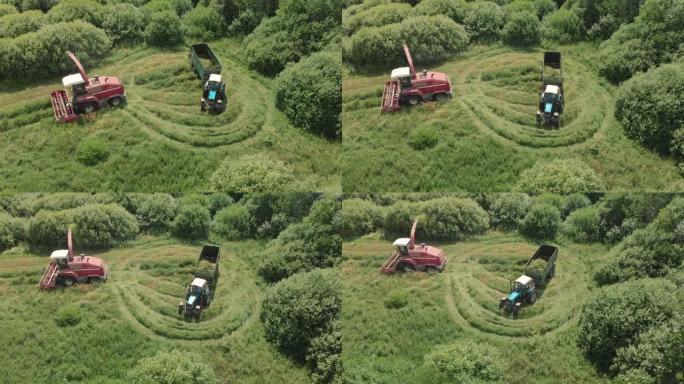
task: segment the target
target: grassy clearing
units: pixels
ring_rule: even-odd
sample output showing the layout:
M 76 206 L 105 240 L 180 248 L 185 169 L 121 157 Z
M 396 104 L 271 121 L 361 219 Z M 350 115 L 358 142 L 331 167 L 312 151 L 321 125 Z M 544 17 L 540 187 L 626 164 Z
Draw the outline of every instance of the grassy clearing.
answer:
M 423 358 L 434 346 L 467 339 L 493 347 L 510 366 L 510 383 L 544 383 L 601 383 L 607 380 L 596 375 L 575 345 L 579 311 L 590 286 L 592 266 L 604 257 L 608 247 L 601 245 L 561 244 L 556 275 L 534 305 L 525 309 L 517 320 L 498 313 L 498 300 L 508 292 L 508 280 L 517 278 L 521 274 L 523 265 L 537 247 L 516 235 L 491 232 L 484 236 L 465 242 L 438 244 L 448 257 L 448 268 L 441 274 L 429 275 L 424 273 L 383 275 L 376 270 L 391 251 L 391 242 L 362 238 L 343 245 L 344 262 L 342 268 L 344 287 L 343 325 L 344 349 L 343 353 L 347 376 L 353 382 L 376 383 L 414 383 L 439 382 L 440 378 L 423 365 Z M 385 300 L 398 292 L 408 292 L 408 304 L 398 309 L 386 305 Z
M 305 187 L 312 190 L 336 191 L 340 189 L 337 161 L 340 145 L 312 135 L 290 125 L 284 115 L 275 108 L 270 80 L 252 73 L 242 63 L 240 42 L 233 39 L 223 39 L 210 44 L 223 63 L 223 76 L 228 88 L 229 98 L 227 111 L 218 117 L 200 113 L 201 82 L 194 76 L 188 63 L 186 48 L 168 51 L 147 48 L 117 49 L 102 67 L 88 69 L 89 75 L 105 74 L 119 76 L 127 89 L 128 105 L 117 110 L 104 110 L 86 121 L 68 125 L 54 123 L 48 94 L 60 86 L 58 78 L 38 84 L 32 83 L 0 84 L 0 189 L 11 191 L 84 191 L 119 190 L 153 192 L 205 191 L 209 189 L 208 178 L 225 157 L 237 158 L 245 154 L 264 152 L 286 163 L 298 177 L 297 185 L 283 186 L 283 190 Z M 76 150 L 80 141 L 96 137 L 109 144 L 111 153 L 107 161 L 94 166 L 85 166 L 76 160 Z
M 672 160 L 661 158 L 626 138 L 619 123 L 613 118 L 613 95 L 616 89 L 596 74 L 591 61 L 596 48 L 590 44 L 556 47 L 563 52 L 566 104 L 560 129 L 537 127 L 535 116 L 540 85 L 539 62 L 542 51 L 526 52 L 495 46 L 476 46 L 462 56 L 433 69 L 449 74 L 454 90 L 454 99 L 439 104 L 431 102 L 392 114 L 381 114 L 379 106 L 386 75 L 345 74 L 343 82 L 343 188 L 348 191 L 511 191 L 521 172 L 537 162 L 560 158 L 578 158 L 590 165 L 604 181 L 608 190 L 677 190 L 684 187 L 684 181 Z M 431 149 L 415 150 L 409 144 L 407 138 L 410 132 L 422 126 L 432 126 L 440 132 L 439 143 Z
M 208 360 L 224 383 L 303 383 L 309 381 L 307 370 L 294 365 L 264 340 L 259 316 L 262 292 L 250 259 L 264 247 L 260 242 L 221 243 L 222 255 L 216 298 L 200 323 L 187 322 L 179 318 L 176 312 L 200 249 L 200 245 L 185 245 L 169 239 L 156 237 L 143 237 L 123 248 L 91 253 L 106 259 L 110 272 L 110 281 L 98 287 L 84 285 L 71 289 L 39 292 L 36 286 L 47 260 L 43 255 L 28 254 L 19 248 L 0 254 L 0 305 L 7 309 L 0 314 L 0 341 L 5 347 L 0 356 L 0 363 L 5 369 L 5 383 L 42 383 L 67 382 L 102 383 L 126 383 L 126 373 L 142 358 L 173 347 L 177 347 Z M 68 305 L 80 307 L 81 321 L 73 327 L 58 326 L 55 321 L 58 309 Z

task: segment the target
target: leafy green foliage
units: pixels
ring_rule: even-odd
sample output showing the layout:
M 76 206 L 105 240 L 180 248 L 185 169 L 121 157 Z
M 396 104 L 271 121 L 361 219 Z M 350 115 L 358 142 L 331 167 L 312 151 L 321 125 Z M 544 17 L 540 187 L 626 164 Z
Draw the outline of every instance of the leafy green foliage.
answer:
M 76 158 L 85 165 L 91 166 L 107 160 L 109 156 L 109 147 L 106 142 L 98 138 L 89 138 L 82 141 L 79 145 L 76 152 Z
M 250 213 L 248 208 L 242 205 L 234 204 L 219 211 L 216 215 L 213 223 L 212 230 L 227 240 L 238 240 L 255 237 L 255 224 L 254 219 Z
M 560 8 L 560 9 L 550 14 L 543 19 L 543 32 L 544 38 L 564 44 L 576 42 L 582 39 L 584 32 L 582 21 L 577 14 L 565 8 Z
M 464 383 L 478 383 L 482 382 L 493 383 L 503 382 L 507 368 L 503 362 L 503 358 L 496 356 L 492 351 L 480 344 L 477 344 L 471 341 L 464 341 L 457 343 L 437 346 L 425 358 L 425 363 L 429 368 L 434 369 L 442 374 L 449 380 Z
M 101 4 L 94 0 L 61 0 L 53 7 L 50 10 L 46 15 L 48 23 L 52 24 L 60 22 L 76 21 L 79 20 L 87 22 L 98 27 L 102 26 L 104 8 Z
M 66 305 L 59 309 L 57 312 L 54 320 L 57 325 L 61 327 L 69 327 L 77 325 L 82 320 L 82 314 L 81 309 L 79 306 L 72 304 Z
M 107 8 L 103 18 L 102 27 L 110 37 L 114 43 L 128 42 L 126 43 L 141 41 L 144 36 L 145 25 L 146 23 L 145 17 L 141 11 L 133 5 L 128 3 L 119 3 Z
M 18 12 L 14 5 L 8 4 L 0 4 L 0 17 L 10 14 L 17 14 Z
M 186 35 L 190 38 L 198 40 L 211 40 L 220 37 L 225 28 L 223 19 L 221 16 L 213 7 L 208 7 L 199 5 L 182 16 L 182 24 Z
M 653 377 L 643 370 L 639 369 L 630 369 L 618 375 L 610 383 L 619 384 L 657 384 Z
M 472 41 L 495 41 L 499 39 L 500 33 L 504 23 L 505 16 L 503 11 L 497 4 L 490 1 L 469 2 L 469 9 L 463 21 L 466 30 Z
M 298 360 L 303 361 L 315 338 L 325 333 L 339 316 L 341 308 L 341 286 L 335 270 L 318 270 L 296 274 L 279 282 L 270 288 L 265 295 L 261 317 L 267 339 L 288 355 Z
M 613 361 L 617 351 L 635 341 L 639 334 L 649 328 L 663 323 L 672 317 L 674 306 L 677 300 L 674 294 L 675 287 L 672 283 L 662 280 L 642 279 L 600 288 L 593 291 L 580 316 L 578 344 L 589 360 L 602 370 L 607 370 Z
M 403 290 L 395 290 L 388 294 L 384 300 L 384 304 L 386 308 L 391 309 L 399 309 L 405 307 L 408 303 L 409 299 L 409 295 L 407 291 Z
M 519 229 L 521 233 L 528 237 L 538 239 L 553 239 L 561 223 L 560 212 L 556 207 L 546 204 L 535 204 L 520 223 Z
M 25 33 L 31 32 L 40 29 L 44 22 L 44 15 L 41 11 L 32 10 L 20 13 L 10 13 L 0 17 L 0 37 L 15 37 Z
M 122 207 L 116 204 L 94 204 L 92 205 L 86 205 L 70 210 L 71 221 L 66 224 L 72 223 L 75 225 L 74 232 L 74 241 L 79 247 L 90 248 L 105 248 L 120 244 L 127 240 L 135 238 L 139 231 L 139 227 L 135 217 L 128 212 Z M 62 235 L 63 240 L 65 237 L 65 231 Z
M 135 215 L 141 230 L 158 231 L 165 231 L 169 229 L 172 222 L 176 216 L 178 205 L 177 201 L 170 194 L 164 194 L 156 193 L 154 194 L 130 194 L 126 195 L 127 200 L 124 204 L 128 211 Z
M 276 106 L 283 111 L 294 125 L 323 136 L 331 138 L 341 136 L 341 122 L 340 118 L 342 98 L 341 85 L 341 70 L 342 64 L 339 54 L 332 52 L 318 52 L 287 68 L 279 74 L 274 86 L 276 95 Z
M 489 215 L 476 202 L 470 199 L 465 199 L 449 197 L 445 197 L 427 201 L 419 204 L 421 216 L 423 222 L 418 233 L 430 239 L 453 240 L 461 239 L 470 235 L 481 234 L 489 227 Z
M 516 13 L 531 13 L 537 16 L 540 21 L 549 14 L 556 10 L 556 3 L 552 0 L 515 0 L 505 5 L 504 9 L 508 15 L 512 15 Z
M 142 359 L 138 363 L 129 373 L 129 378 L 132 384 L 216 384 L 219 382 L 211 366 L 193 354 L 176 351 L 162 351 L 153 356 Z
M 383 216 L 382 208 L 370 201 L 358 198 L 344 200 L 342 203 L 342 208 L 341 212 L 342 220 L 341 232 L 342 236 L 349 237 L 361 236 L 373 232 L 378 228 L 382 226 Z
M 570 213 L 578 209 L 590 206 L 591 202 L 587 196 L 583 194 L 579 193 L 572 193 L 574 194 L 566 195 L 563 199 L 563 204 L 561 208 L 561 213 L 563 217 L 567 217 Z
M 564 235 L 577 242 L 586 242 L 601 241 L 600 233 L 600 221 L 599 212 L 596 207 L 585 207 L 577 210 L 569 214 L 569 215 L 563 223 L 561 230 Z
M 13 247 L 25 238 L 25 232 L 24 223 L 20 220 L 9 215 L 3 212 L 0 212 L 0 252 Z
M 406 18 L 412 13 L 412 8 L 409 4 L 403 3 L 388 3 L 367 9 L 344 19 L 343 24 L 347 33 L 351 35 L 363 27 L 377 27 L 389 24 L 399 23 Z
M 307 351 L 305 359 L 311 370 L 311 377 L 314 383 L 319 384 L 323 384 L 334 383 L 336 378 L 340 378 L 343 370 L 341 355 L 342 351 L 342 335 L 338 321 L 334 321 L 331 330 L 313 339 L 309 348 Z
M 411 147 L 417 150 L 428 149 L 434 147 L 438 143 L 439 139 L 439 134 L 437 130 L 433 127 L 429 125 L 421 125 L 411 131 L 408 137 L 408 142 Z
M 213 189 L 220 192 L 251 192 L 282 191 L 286 186 L 294 181 L 294 177 L 292 173 L 282 161 L 276 160 L 265 154 L 255 154 L 253 155 L 246 155 L 236 159 L 230 157 L 226 159 L 213 174 L 210 179 L 210 183 Z
M 513 229 L 517 228 L 518 224 L 526 215 L 532 204 L 532 200 L 530 199 L 529 195 L 521 193 L 501 193 L 495 195 L 488 210 L 491 220 L 492 227 L 503 229 Z
M 684 101 L 681 96 L 684 92 L 684 64 L 669 64 L 657 68 L 647 73 L 638 75 L 624 83 L 618 90 L 615 103 L 616 107 L 615 114 L 617 119 L 622 123 L 627 136 L 638 141 L 646 147 L 653 149 L 662 154 L 669 154 L 673 146 L 675 131 L 684 127 Z
M 521 47 L 525 47 L 537 45 L 541 42 L 541 24 L 537 16 L 526 12 L 519 12 L 509 16 L 502 30 L 502 40 L 508 45 Z
M 469 41 L 468 35 L 463 27 L 445 16 L 418 16 L 404 19 L 401 23 L 390 24 L 380 27 L 370 27 L 362 28 L 347 41 L 343 50 L 343 55 L 345 60 L 359 66 L 378 65 L 393 65 L 406 62 L 402 48 L 403 43 L 408 44 L 415 63 L 428 63 L 443 60 L 453 56 L 465 50 Z
M 183 42 L 182 26 L 179 17 L 174 13 L 170 11 L 165 11 L 157 13 L 153 13 L 145 29 L 145 39 L 148 45 L 163 47 L 174 46 Z
M 640 8 L 645 1 L 641 0 L 628 1 L 614 0 L 569 0 L 567 7 L 579 16 L 590 36 L 595 39 L 606 39 L 623 24 L 631 22 L 639 13 Z
M 206 207 L 199 205 L 185 205 L 180 208 L 175 218 L 171 224 L 171 233 L 176 237 L 188 239 L 205 239 L 208 235 L 211 218 L 208 210 Z
M 599 191 L 603 190 L 603 183 L 592 169 L 579 160 L 563 159 L 557 159 L 549 162 L 545 161 L 536 163 L 533 167 L 522 172 L 517 186 L 519 190 L 530 192 L 550 192 L 562 194 L 566 194 L 578 192 L 586 192 Z
M 193 7 L 192 0 L 153 0 L 145 4 L 145 11 L 149 13 L 157 13 L 169 11 L 175 13 L 179 17 L 183 16 L 186 12 L 190 11 Z
M 468 9 L 468 3 L 464 0 L 421 0 L 413 9 L 415 14 L 418 15 L 432 16 L 441 15 L 448 17 L 457 23 L 462 24 Z

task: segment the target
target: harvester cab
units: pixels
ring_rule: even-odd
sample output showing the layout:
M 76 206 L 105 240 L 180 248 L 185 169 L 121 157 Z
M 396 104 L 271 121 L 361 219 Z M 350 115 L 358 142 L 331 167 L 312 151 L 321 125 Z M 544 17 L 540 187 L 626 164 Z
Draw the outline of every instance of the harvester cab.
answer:
M 560 127 L 560 120 L 564 108 L 563 85 L 562 60 L 560 52 L 544 52 L 541 68 L 541 80 L 542 84 L 540 96 L 539 107 L 536 116 L 538 125 L 547 124 L 553 125 L 557 128 Z
M 517 317 L 523 303 L 530 304 L 535 302 L 537 297 L 537 293 L 534 280 L 530 276 L 522 275 L 510 284 L 510 293 L 506 297 L 502 297 L 499 304 L 499 309 L 503 310 L 506 313 L 510 313 Z
M 415 234 L 418 220 L 414 220 L 409 238 L 398 238 L 393 243 L 395 250 L 383 264 L 379 270 L 383 273 L 392 273 L 398 270 L 403 272 L 424 271 L 430 272 L 443 271 L 446 266 L 446 259 L 441 249 L 428 245 L 423 243 L 416 245 L 415 240 Z
M 218 113 L 225 111 L 227 102 L 226 85 L 222 81 L 221 74 L 210 74 L 208 79 L 203 88 L 203 92 L 201 100 L 201 111 L 204 112 L 206 111 Z
M 402 105 L 409 105 L 413 106 L 425 101 L 430 100 L 442 101 L 452 96 L 452 87 L 447 75 L 443 73 L 424 70 L 418 73 L 415 68 L 408 46 L 404 43 L 403 48 L 408 66 L 393 69 L 391 73 L 390 80 L 386 82 L 383 94 L 381 108 L 382 112 L 393 112 L 399 110 Z

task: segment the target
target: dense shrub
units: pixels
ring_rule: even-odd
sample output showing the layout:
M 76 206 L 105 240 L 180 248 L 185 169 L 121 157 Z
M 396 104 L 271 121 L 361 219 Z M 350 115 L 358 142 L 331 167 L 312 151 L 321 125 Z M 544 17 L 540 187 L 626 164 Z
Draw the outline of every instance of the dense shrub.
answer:
M 534 14 L 523 12 L 519 12 L 510 16 L 503 28 L 502 33 L 503 42 L 512 46 L 525 47 L 537 45 L 541 42 L 541 24 L 538 18 Z
M 54 320 L 57 325 L 61 327 L 69 327 L 77 325 L 81 321 L 82 317 L 82 313 L 81 308 L 77 305 L 73 304 L 69 304 L 62 307 L 57 310 L 56 315 Z
M 30 247 L 49 247 L 64 246 L 66 238 L 67 229 L 72 219 L 70 211 L 56 211 L 54 212 L 42 210 L 30 219 L 27 234 L 27 240 Z
M 220 192 L 245 192 L 283 191 L 293 188 L 289 185 L 295 180 L 291 170 L 280 160 L 276 160 L 265 154 L 259 153 L 251 155 L 245 155 L 237 159 L 229 157 L 223 162 L 211 176 L 210 183 L 213 189 Z
M 102 27 L 110 37 L 114 43 L 127 42 L 136 42 L 143 39 L 146 21 L 144 15 L 138 8 L 131 4 L 127 3 L 119 3 L 108 8 L 104 16 Z
M 503 10 L 497 4 L 490 1 L 469 2 L 469 8 L 463 22 L 466 30 L 471 39 L 475 41 L 494 41 L 499 39 L 499 35 L 505 19 Z
M 61 0 L 53 7 L 50 10 L 46 15 L 48 23 L 52 24 L 61 22 L 81 20 L 99 27 L 102 25 L 104 11 L 104 7 L 95 0 Z
M 320 196 L 314 193 L 291 193 L 268 193 L 250 194 L 244 197 L 240 202 L 249 209 L 257 227 L 256 236 L 260 238 L 272 238 L 277 237 L 280 232 L 291 223 L 298 222 L 309 213 L 311 206 Z
M 596 207 L 585 207 L 574 211 L 569 215 L 563 223 L 561 230 L 564 235 L 576 242 L 582 242 L 582 243 L 598 241 L 602 240 L 600 228 L 600 222 L 599 213 Z
M 340 54 L 333 52 L 318 52 L 287 68 L 279 74 L 274 85 L 276 96 L 276 106 L 283 111 L 294 125 L 329 138 L 338 137 L 341 131 L 341 76 L 342 65 Z
M 92 205 L 86 205 L 70 210 L 70 215 L 75 226 L 74 231 L 74 240 L 80 247 L 91 248 L 97 248 L 110 247 L 121 243 L 127 240 L 132 239 L 138 234 L 139 228 L 136 219 L 121 206 L 114 204 L 100 205 L 102 204 L 94 204 Z
M 384 302 L 385 307 L 389 309 L 399 309 L 404 307 L 408 304 L 409 298 L 409 293 L 405 290 L 395 290 L 390 293 L 385 297 Z
M 50 210 L 54 211 L 75 208 L 85 205 L 92 204 L 104 204 L 116 202 L 116 198 L 113 194 L 105 193 L 90 194 L 88 193 L 68 193 L 51 193 L 23 202 L 27 205 L 23 208 L 30 210 L 30 215 L 42 209 Z
M 252 238 L 255 234 L 255 222 L 247 207 L 242 205 L 234 204 L 219 211 L 215 216 L 212 229 L 216 233 L 225 239 L 230 240 L 241 240 L 245 238 Z
M 428 16 L 443 15 L 453 20 L 457 23 L 462 24 L 468 10 L 468 3 L 464 0 L 421 0 L 413 9 L 415 14 Z
M 307 351 L 305 359 L 310 368 L 312 381 L 316 384 L 323 384 L 334 383 L 336 378 L 340 377 L 342 373 L 342 361 L 341 357 L 342 349 L 342 334 L 339 328 L 339 321 L 335 321 L 332 327 L 333 329 L 313 339 L 310 346 Z
M 557 159 L 549 162 L 545 161 L 537 162 L 533 167 L 522 172 L 517 185 L 518 189 L 525 192 L 550 192 L 562 194 L 566 194 L 578 192 L 585 192 L 600 191 L 604 189 L 602 181 L 591 168 L 579 160 L 563 159 Z
M 145 39 L 147 43 L 152 46 L 158 46 L 162 47 L 169 46 L 174 46 L 183 42 L 182 28 L 179 17 L 174 13 L 170 11 L 164 11 L 157 13 L 153 13 L 145 29 Z
M 521 222 L 519 228 L 521 233 L 528 237 L 538 239 L 553 239 L 561 223 L 560 212 L 556 207 L 546 204 L 535 204 Z
M 0 38 L 5 37 L 15 37 L 25 33 L 36 31 L 43 25 L 45 16 L 42 12 L 35 10 L 20 13 L 13 13 L 0 17 Z
M 506 14 L 511 15 L 521 12 L 534 14 L 540 20 L 557 9 L 554 0 L 515 0 L 507 4 L 504 7 Z
M 664 154 L 669 154 L 673 146 L 673 140 L 675 131 L 684 127 L 684 101 L 681 97 L 684 93 L 684 64 L 669 64 L 657 68 L 647 73 L 638 75 L 624 83 L 618 90 L 616 97 L 616 103 L 615 116 L 620 120 L 627 136 L 638 141 L 647 147 Z
M 390 24 L 399 23 L 406 18 L 412 13 L 412 8 L 409 4 L 403 3 L 391 3 L 377 6 L 358 13 L 345 19 L 343 23 L 347 33 L 351 35 L 359 29 L 363 27 L 376 27 Z
M 612 243 L 617 242 L 631 233 L 636 229 L 645 226 L 655 219 L 663 207 L 665 207 L 670 201 L 670 196 L 666 194 L 657 194 L 655 193 L 647 194 L 608 193 L 600 201 L 598 205 L 600 220 L 600 225 L 601 235 L 605 242 Z
M 567 216 L 572 212 L 578 209 L 586 207 L 591 205 L 591 202 L 587 196 L 583 194 L 579 193 L 576 193 L 565 196 L 563 200 L 563 204 L 561 213 L 563 217 Z
M 588 301 L 581 312 L 579 328 L 578 343 L 579 347 L 594 364 L 601 370 L 606 370 L 610 367 L 617 350 L 632 343 L 639 334 L 651 327 L 665 322 L 672 316 L 674 307 L 678 301 L 675 295 L 675 287 L 672 283 L 662 280 L 642 279 L 600 288 L 593 291 Z
M 448 240 L 458 240 L 470 235 L 479 234 L 483 233 L 489 226 L 489 216 L 476 202 L 470 199 L 465 199 L 449 197 L 445 197 L 427 201 L 419 204 L 421 217 L 424 221 L 419 227 L 419 234 L 429 239 Z
M 400 201 L 386 208 L 385 218 L 383 226 L 384 234 L 386 238 L 407 237 L 410 231 L 412 223 L 419 213 L 418 206 L 414 203 L 404 201 Z
M 216 12 L 215 8 L 211 7 L 206 7 L 198 4 L 196 7 L 185 14 L 182 19 L 182 24 L 186 35 L 191 38 L 199 40 L 210 40 L 221 36 L 224 29 L 224 21 L 220 14 Z
M 579 16 L 583 23 L 586 30 L 589 30 L 590 36 L 595 39 L 607 39 L 620 25 L 631 22 L 639 13 L 640 8 L 644 0 L 627 1 L 617 0 L 569 0 L 568 7 Z
M 14 14 L 18 13 L 18 12 L 14 5 L 8 4 L 0 4 L 0 17 L 10 14 Z
M 409 47 L 415 63 L 425 63 L 434 62 L 446 59 L 465 50 L 469 41 L 468 35 L 463 27 L 445 16 L 420 16 L 407 18 L 400 23 L 377 27 L 362 28 L 350 38 L 345 47 L 344 52 L 345 60 L 360 66 L 369 65 L 395 65 L 406 62 L 401 44 L 406 43 Z
M 434 147 L 438 142 L 439 138 L 439 134 L 437 130 L 430 125 L 421 125 L 411 131 L 408 136 L 408 142 L 411 147 L 416 150 L 420 150 L 427 149 Z
M 564 44 L 576 42 L 582 39 L 584 32 L 582 21 L 574 12 L 570 11 L 565 8 L 561 8 L 547 16 L 543 19 L 543 34 L 545 38 Z
M 512 229 L 517 228 L 519 222 L 524 218 L 532 204 L 530 197 L 526 194 L 520 193 L 501 193 L 495 195 L 491 203 L 488 211 L 491 219 L 491 226 L 502 229 Z
M 180 17 L 193 8 L 193 4 L 192 0 L 153 0 L 147 3 L 146 3 L 144 7 L 146 12 L 150 13 L 171 12 L 175 14 Z
M 162 351 L 153 356 L 142 359 L 138 363 L 128 374 L 131 384 L 216 384 L 219 382 L 216 377 L 211 365 L 204 361 L 193 354 L 182 353 L 178 351 Z
M 106 161 L 109 156 L 109 145 L 101 139 L 97 138 L 88 138 L 79 143 L 76 153 L 76 159 L 85 165 L 92 166 L 104 161 Z
M 504 359 L 494 354 L 493 352 L 482 345 L 469 341 L 463 341 L 457 343 L 437 346 L 433 350 L 425 356 L 425 364 L 431 369 L 445 376 L 450 382 L 469 383 L 498 383 L 503 381 L 505 377 L 507 367 L 503 363 Z
M 287 354 L 300 361 L 304 360 L 307 352 L 315 338 L 325 333 L 339 316 L 341 305 L 341 287 L 335 271 L 331 270 L 314 270 L 309 272 L 297 274 L 281 281 L 268 289 L 264 299 L 261 315 L 267 340 L 271 342 Z
M 561 195 L 554 193 L 542 193 L 534 197 L 533 204 L 547 204 L 555 207 L 560 211 L 564 208 L 564 199 Z
M 84 67 L 91 67 L 109 52 L 111 41 L 105 32 L 88 23 L 81 21 L 73 21 L 42 26 L 37 32 L 25 33 L 14 39 L 0 39 L 0 76 L 7 78 L 23 78 L 34 77 L 38 78 L 73 70 L 73 64 L 65 58 L 64 50 L 70 50 L 76 54 Z
M 188 239 L 205 239 L 208 235 L 211 218 L 208 210 L 206 207 L 199 205 L 187 205 L 181 207 L 171 225 L 171 233 L 176 237 Z
M 644 371 L 640 369 L 630 369 L 616 376 L 611 382 L 613 384 L 657 384 L 654 378 Z
M 127 195 L 128 199 L 127 209 L 134 214 L 137 220 L 141 230 L 161 231 L 165 231 L 169 229 L 172 222 L 176 216 L 178 205 L 172 195 L 156 193 L 154 194 L 133 194 Z
M 24 224 L 21 220 L 12 217 L 6 213 L 0 212 L 0 252 L 13 247 L 25 238 L 25 231 Z
M 383 217 L 382 208 L 370 201 L 357 198 L 343 200 L 341 213 L 342 217 L 342 224 L 341 235 L 349 237 L 361 236 L 375 231 L 378 227 L 382 226 Z

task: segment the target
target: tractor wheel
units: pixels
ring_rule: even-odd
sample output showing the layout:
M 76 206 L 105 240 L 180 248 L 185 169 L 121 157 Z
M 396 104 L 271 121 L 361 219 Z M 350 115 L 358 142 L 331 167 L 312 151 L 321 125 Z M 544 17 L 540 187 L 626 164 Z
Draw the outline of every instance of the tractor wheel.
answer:
M 440 102 L 445 101 L 448 97 L 448 95 L 444 93 L 438 93 L 434 95 L 434 100 L 438 102 Z
M 94 112 L 98 109 L 97 104 L 93 103 L 87 103 L 82 107 L 84 112 L 84 113 L 89 114 Z
M 109 105 L 114 108 L 119 106 L 121 105 L 123 101 L 122 98 L 117 96 L 112 98 L 108 101 Z
M 397 269 L 401 270 L 400 271 L 408 273 L 416 271 L 415 270 L 415 268 L 410 264 L 404 263 L 402 263 L 398 265 Z
M 199 322 L 201 318 L 201 312 L 197 313 L 194 316 L 194 320 L 197 322 Z
M 101 283 L 101 279 L 98 277 L 90 277 L 88 280 L 89 283 L 93 285 L 99 285 Z
M 418 96 L 412 96 L 408 98 L 408 104 L 411 106 L 415 106 L 421 103 L 421 98 Z
M 529 295 L 528 300 L 529 304 L 533 304 L 536 300 L 537 299 L 537 295 L 536 291 Z
M 64 286 L 69 287 L 75 285 L 76 282 L 74 278 L 72 277 L 65 277 L 61 279 L 61 284 Z

